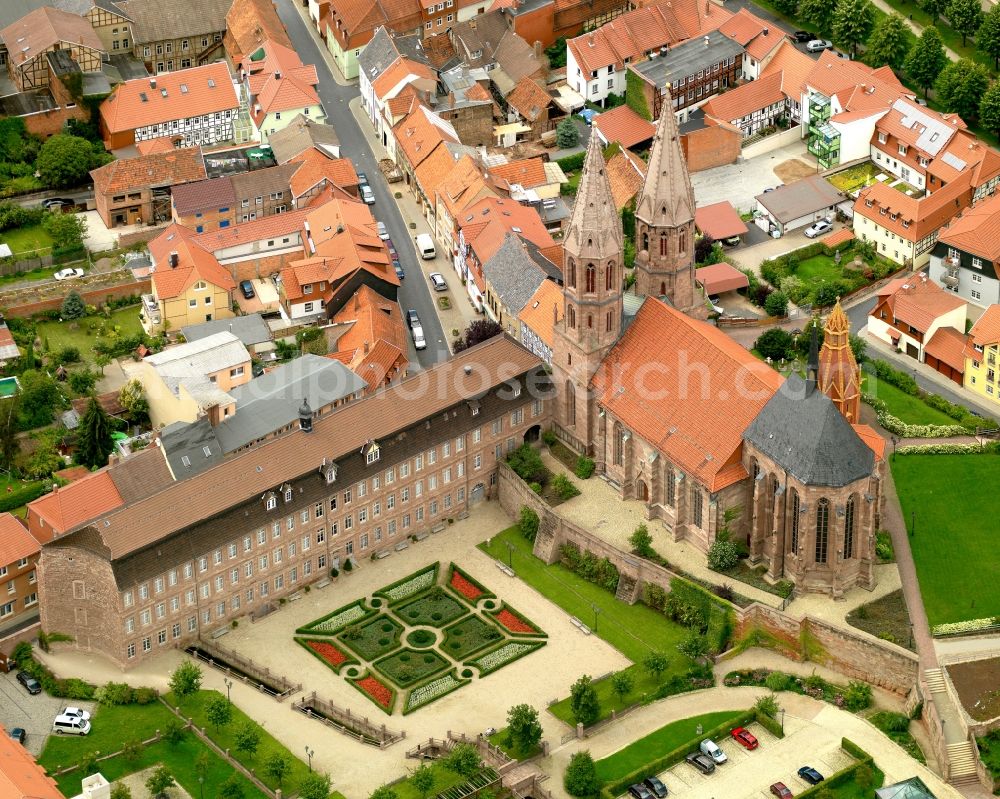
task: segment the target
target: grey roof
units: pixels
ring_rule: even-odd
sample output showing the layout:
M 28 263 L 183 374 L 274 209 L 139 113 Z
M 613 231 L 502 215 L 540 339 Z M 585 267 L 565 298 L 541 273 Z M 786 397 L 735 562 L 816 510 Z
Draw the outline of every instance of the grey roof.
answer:
M 48 89 L 35 89 L 24 92 L 0 97 L 0 116 L 20 116 L 54 109 L 58 106 Z
M 224 452 L 228 453 L 267 436 L 296 421 L 304 398 L 313 409 L 319 409 L 364 390 L 368 384 L 339 361 L 310 354 L 306 354 L 230 391 L 230 395 L 236 402 L 236 413 L 215 427 L 215 433 Z
M 389 32 L 384 26 L 379 26 L 371 39 L 358 56 L 359 68 L 371 82 L 380 75 L 401 56 L 414 60 L 429 66 L 430 64 L 423 47 L 421 34 L 411 34 L 401 35 Z
M 56 76 L 61 76 L 69 74 L 81 72 L 79 65 L 72 56 L 71 51 L 62 49 L 50 51 L 45 54 L 50 67 Z
M 299 114 L 284 128 L 268 136 L 268 143 L 277 162 L 283 164 L 311 147 L 317 147 L 325 150 L 336 158 L 339 154 L 339 138 L 333 126 L 321 123 Z
M 498 250 L 482 267 L 487 280 L 511 314 L 516 315 L 524 308 L 547 275 L 531 256 L 526 247 L 515 233 L 508 232 Z
M 877 799 L 936 799 L 926 784 L 918 777 L 914 777 L 875 790 Z
M 669 82 L 673 85 L 679 80 L 684 79 L 718 63 L 723 59 L 739 57 L 744 52 L 744 48 L 736 42 L 716 30 L 707 33 L 708 45 L 705 44 L 705 37 L 693 38 L 684 43 L 671 48 L 665 54 L 656 56 L 630 67 L 659 89 Z
M 755 198 L 758 204 L 762 206 L 779 222 L 784 223 L 833 207 L 845 199 L 844 195 L 835 188 L 824 178 L 818 175 L 812 175 L 798 181 L 778 187 L 772 191 L 759 195 Z
M 510 28 L 507 20 L 500 10 L 488 12 L 458 23 L 451 27 L 450 37 L 458 57 L 470 67 L 484 66 L 495 61 L 495 53 Z
M 840 487 L 869 476 L 873 469 L 874 453 L 861 439 L 829 398 L 817 388 L 807 391 L 806 382 L 794 372 L 768 402 L 747 429 L 744 438 L 806 485 Z
M 160 434 L 160 443 L 175 479 L 181 480 L 199 473 L 214 465 L 223 458 L 222 450 L 211 425 L 207 417 L 202 417 L 192 423 L 176 422 L 165 427 Z
M 106 75 L 102 72 L 84 72 L 82 75 L 82 92 L 84 97 L 95 97 L 110 94 L 111 90 L 111 84 Z
M 272 338 L 270 329 L 260 313 L 227 319 L 217 319 L 207 322 L 182 328 L 181 332 L 187 341 L 192 342 L 222 332 L 229 332 L 235 335 L 248 348 L 260 343 L 269 342 Z
M 136 43 L 141 43 L 200 36 L 226 30 L 226 17 L 233 0 L 140 0 L 120 0 L 121 5 L 133 22 L 133 35 Z
M 225 330 L 194 342 L 190 342 L 167 348 L 161 352 L 146 357 L 146 362 L 153 366 L 166 387 L 177 397 L 182 385 L 202 409 L 229 400 L 229 396 L 210 380 L 209 376 L 216 372 L 248 363 L 251 359 L 246 347 L 235 335 Z
M 108 63 L 104 65 L 105 72 L 111 76 L 116 83 L 138 78 L 144 78 L 148 76 L 148 72 L 143 62 L 128 53 L 110 54 Z
M 536 55 L 533 47 L 511 29 L 502 39 L 495 52 L 495 58 L 497 63 L 512 80 L 516 83 L 525 77 L 534 75 L 542 69 L 542 62 Z

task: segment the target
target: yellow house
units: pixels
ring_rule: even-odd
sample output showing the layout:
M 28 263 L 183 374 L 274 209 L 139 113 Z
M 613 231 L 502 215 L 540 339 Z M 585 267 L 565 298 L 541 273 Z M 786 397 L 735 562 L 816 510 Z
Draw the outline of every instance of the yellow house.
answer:
M 1000 402 L 1000 370 L 997 365 L 1000 358 L 1000 305 L 992 304 L 970 330 L 966 352 L 964 383 L 965 388 L 995 402 Z
M 252 377 L 251 356 L 239 338 L 226 330 L 192 342 L 185 343 L 146 357 L 143 362 L 142 382 L 149 407 L 150 418 L 154 426 L 161 427 L 177 422 L 193 422 L 202 416 L 208 416 L 213 425 L 230 418 L 236 411 L 236 401 L 229 393 L 233 389 L 249 382 Z
M 235 316 L 232 309 L 235 283 L 231 275 L 212 254 L 197 243 L 195 232 L 173 223 L 148 245 L 154 263 L 151 278 L 152 293 L 144 295 L 140 320 L 147 334 L 155 335 L 166 330 L 179 330 L 183 327 Z

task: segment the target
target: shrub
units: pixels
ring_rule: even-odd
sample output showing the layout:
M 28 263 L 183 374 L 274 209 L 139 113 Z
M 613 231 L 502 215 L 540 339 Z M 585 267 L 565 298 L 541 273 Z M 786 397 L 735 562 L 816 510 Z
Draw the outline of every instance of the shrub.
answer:
M 537 513 L 525 504 L 521 509 L 518 523 L 518 527 L 522 535 L 529 541 L 534 542 L 537 535 L 540 520 Z
M 64 299 L 61 308 L 61 314 L 63 318 L 72 320 L 83 317 L 86 313 L 86 307 L 84 302 L 80 295 L 75 290 L 71 290 Z
M 794 340 L 791 334 L 780 328 L 773 328 L 766 331 L 756 340 L 754 347 L 764 359 L 770 357 L 772 361 L 778 361 L 790 359 L 793 355 L 793 348 Z
M 343 563 L 343 570 L 348 573 L 353 570 L 353 561 L 349 558 Z M 308 585 L 306 588 L 308 589 Z
M 581 479 L 589 479 L 593 474 L 595 470 L 595 462 L 590 457 L 580 456 L 577 460 L 574 472 L 577 477 Z
M 507 461 L 511 468 L 526 482 L 543 482 L 548 473 L 542 461 L 541 456 L 534 448 L 527 444 L 523 444 L 509 455 Z
M 732 541 L 729 535 L 720 532 L 709 548 L 707 555 L 707 561 L 710 568 L 716 571 L 725 572 L 732 570 L 738 565 L 740 558 L 740 550 L 736 543 Z
M 564 787 L 571 796 L 580 797 L 588 797 L 595 796 L 600 790 L 601 784 L 597 774 L 596 766 L 588 750 L 573 753 L 564 775 Z
M 97 699 L 99 703 L 107 705 L 127 705 L 135 702 L 135 692 L 132 687 L 125 683 L 109 682 L 96 692 Z
M 708 645 L 706 637 L 693 629 L 676 647 L 680 652 L 693 660 L 695 660 L 707 654 L 708 650 Z
M 789 675 L 782 672 L 772 672 L 765 678 L 765 686 L 773 692 L 778 692 L 788 690 L 793 682 L 793 678 Z
M 872 688 L 868 683 L 854 680 L 850 681 L 844 694 L 844 703 L 848 710 L 855 712 L 865 709 L 871 706 L 872 702 Z
M 165 724 L 161 734 L 162 739 L 171 745 L 175 745 L 183 739 L 186 733 L 185 726 L 179 719 L 171 718 Z
M 201 668 L 196 664 L 190 661 L 185 661 L 172 672 L 169 682 L 170 688 L 179 699 L 199 691 L 203 676 Z
M 11 658 L 18 666 L 23 668 L 24 664 L 32 659 L 32 648 L 30 643 L 26 641 L 22 641 L 15 646 L 11 654 Z
M 783 317 L 787 315 L 788 302 L 788 298 L 782 291 L 774 291 L 769 295 L 765 301 L 764 307 L 767 314 L 774 317 Z
M 580 494 L 579 490 L 568 478 L 565 474 L 561 473 L 552 478 L 551 485 L 557 496 L 562 500 L 567 500 Z
M 773 693 L 758 698 L 754 705 L 754 709 L 761 714 L 771 718 L 776 718 L 781 709 Z
M 640 523 L 635 529 L 629 539 L 629 543 L 635 553 L 641 556 L 647 558 L 655 554 L 652 544 L 652 536 L 644 523 Z
M 546 446 L 551 447 L 557 443 L 557 437 L 554 431 L 550 430 L 545 430 L 541 436 L 543 442 Z

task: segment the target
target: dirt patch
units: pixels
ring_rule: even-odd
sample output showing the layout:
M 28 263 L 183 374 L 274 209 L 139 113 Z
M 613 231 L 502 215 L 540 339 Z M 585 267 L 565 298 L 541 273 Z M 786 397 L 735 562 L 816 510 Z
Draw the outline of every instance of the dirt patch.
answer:
M 910 628 L 910 622 L 902 590 L 896 590 L 878 599 L 860 606 L 847 615 L 847 622 L 852 626 L 908 649 L 915 651 Z
M 816 168 L 801 160 L 793 158 L 789 159 L 774 167 L 774 173 L 786 184 L 799 180 L 808 176 L 816 174 Z
M 949 675 L 959 695 L 963 706 L 972 718 L 983 721 L 1000 716 L 1000 658 L 992 658 L 969 662 L 946 666 Z

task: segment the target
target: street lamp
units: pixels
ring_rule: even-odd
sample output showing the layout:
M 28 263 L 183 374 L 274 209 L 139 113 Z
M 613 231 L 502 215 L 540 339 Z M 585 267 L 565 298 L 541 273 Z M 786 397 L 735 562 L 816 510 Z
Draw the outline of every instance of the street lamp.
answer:
M 910 537 L 915 537 L 915 510 L 911 512 L 911 520 L 910 533 Z
M 201 799 L 204 799 L 204 777 L 200 775 L 198 779 L 200 788 L 200 795 Z
M 233 684 L 232 680 L 228 679 L 229 678 L 224 678 L 224 683 L 227 688 L 227 700 L 231 705 L 231 688 Z
M 896 453 L 896 447 L 899 440 L 897 436 L 891 435 L 891 440 L 893 447 L 893 460 Z
M 307 744 L 305 747 L 305 751 L 307 755 L 308 759 L 308 763 L 309 771 L 312 772 L 311 764 L 312 758 L 315 753 Z
M 508 564 L 512 569 L 512 557 L 515 546 L 512 542 L 506 540 L 505 544 L 508 549 L 509 556 L 508 559 Z
M 600 613 L 602 609 L 598 606 L 596 604 L 592 604 L 592 608 L 594 612 L 594 632 L 597 633 L 598 623 L 598 618 Z

